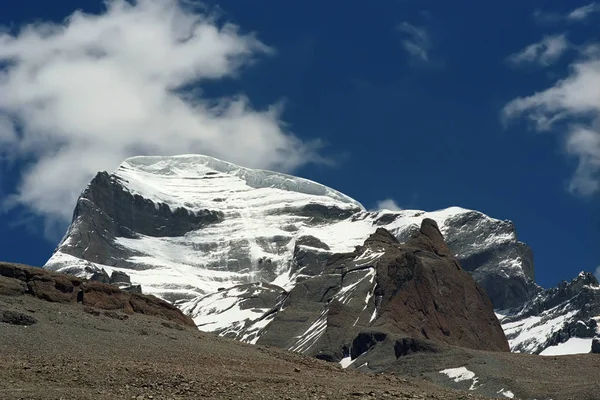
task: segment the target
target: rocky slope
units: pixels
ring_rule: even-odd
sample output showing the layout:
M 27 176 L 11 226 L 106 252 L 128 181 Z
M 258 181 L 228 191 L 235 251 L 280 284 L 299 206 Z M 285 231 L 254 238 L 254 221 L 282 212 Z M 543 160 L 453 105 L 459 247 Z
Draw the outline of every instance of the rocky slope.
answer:
M 502 352 L 489 352 L 449 346 L 425 340 L 398 349 L 422 349 L 396 359 L 393 343 L 390 351 L 388 339 L 380 342 L 344 370 L 336 364 L 269 346 L 251 345 L 206 333 L 150 315 L 98 309 L 73 302 L 52 302 L 27 294 L 18 294 L 6 288 L 0 295 L 0 398 L 13 400 L 106 399 L 150 399 L 163 400 L 186 399 L 350 399 L 435 399 L 442 400 L 504 398 L 536 399 L 540 400 L 597 399 L 600 391 L 597 381 L 600 358 L 595 355 L 548 357 Z M 2 276 L 0 282 L 13 282 Z
M 463 271 L 449 251 L 434 221 L 425 219 L 418 233 L 405 244 L 401 244 L 386 229 L 380 228 L 352 253 L 332 257 L 321 275 L 301 281 L 269 315 L 272 320 L 266 327 L 257 342 L 297 351 L 330 361 L 349 363 L 387 337 L 396 337 L 396 347 L 421 339 L 477 349 L 508 351 L 509 347 L 488 297 L 467 272 Z M 397 349 L 396 357 L 404 355 Z

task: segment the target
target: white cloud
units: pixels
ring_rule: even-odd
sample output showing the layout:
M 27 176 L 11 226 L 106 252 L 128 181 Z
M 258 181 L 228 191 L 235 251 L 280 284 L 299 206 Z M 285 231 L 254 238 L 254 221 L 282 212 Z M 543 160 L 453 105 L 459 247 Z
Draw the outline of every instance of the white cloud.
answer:
M 534 11 L 533 16 L 536 21 L 542 24 L 572 23 L 584 21 L 594 13 L 600 11 L 600 6 L 595 2 L 579 7 L 565 14 L 562 14 L 554 12 L 548 12 L 537 9 Z
M 538 63 L 542 65 L 548 65 L 558 60 L 569 47 L 569 43 L 564 34 L 559 35 L 546 36 L 539 42 L 529 45 L 519 52 L 508 57 L 508 61 L 513 64 L 532 63 Z
M 595 274 L 594 274 L 599 281 L 600 279 L 600 266 L 598 266 L 595 271 Z
M 376 209 L 378 211 L 384 210 L 395 211 L 400 211 L 403 209 L 392 199 L 386 199 L 377 202 Z
M 273 52 L 253 35 L 241 33 L 235 25 L 222 23 L 176 0 L 139 0 L 133 4 L 123 0 L 109 0 L 103 13 L 95 16 L 75 11 L 63 24 L 39 23 L 24 27 L 16 34 L 0 33 L 0 109 L 0 150 L 31 163 L 21 176 L 20 184 L 10 200 L 12 205 L 23 205 L 53 221 L 69 221 L 77 195 L 98 170 L 113 171 L 124 158 L 135 155 L 169 155 L 181 153 L 197 153 L 208 154 L 252 167 L 289 170 L 316 159 L 314 143 L 305 143 L 286 130 L 280 119 L 280 109 L 277 105 L 261 110 L 254 109 L 243 95 L 204 100 L 198 90 L 191 96 L 189 88 L 205 81 L 235 77 L 258 56 Z
M 581 21 L 587 19 L 591 14 L 595 12 L 600 11 L 600 9 L 597 4 L 594 2 L 589 4 L 575 9 L 568 14 L 566 18 L 570 21 Z
M 411 58 L 423 62 L 429 62 L 429 53 L 431 45 L 428 33 L 424 27 L 417 27 L 407 22 L 403 22 L 398 27 L 399 30 L 406 34 L 407 38 L 402 41 L 404 48 Z
M 503 118 L 507 120 L 522 117 L 532 122 L 534 128 L 539 131 L 554 131 L 564 134 L 567 153 L 578 159 L 578 166 L 570 184 L 570 190 L 583 195 L 590 195 L 596 193 L 600 190 L 599 182 L 600 178 L 600 58 L 598 52 L 584 52 L 584 57 L 571 64 L 568 76 L 555 82 L 552 86 L 529 96 L 516 98 L 508 103 L 503 110 Z

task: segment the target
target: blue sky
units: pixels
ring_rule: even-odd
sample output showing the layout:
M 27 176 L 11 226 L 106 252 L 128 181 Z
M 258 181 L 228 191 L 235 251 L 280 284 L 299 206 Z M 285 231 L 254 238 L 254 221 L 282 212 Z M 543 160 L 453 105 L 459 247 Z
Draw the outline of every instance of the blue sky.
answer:
M 75 198 L 97 169 L 114 169 L 122 158 L 136 154 L 207 153 L 251 166 L 284 170 L 332 186 L 374 209 L 380 201 L 391 199 L 400 207 L 430 210 L 457 205 L 514 221 L 519 237 L 534 250 L 537 281 L 546 288 L 583 270 L 594 271 L 600 264 L 598 253 L 600 218 L 597 185 L 600 166 L 600 69 L 599 4 L 555 1 L 461 2 L 383 0 L 376 2 L 342 2 L 257 0 L 252 2 L 233 0 L 207 1 L 202 8 L 186 9 L 184 16 L 175 1 L 146 0 L 128 8 L 116 1 L 108 14 L 102 0 L 22 1 L 1 5 L 0 24 L 5 32 L 0 41 L 0 147 L 2 154 L 0 185 L 3 211 L 0 215 L 0 259 L 42 266 L 67 227 Z M 179 26 L 190 24 L 206 28 L 195 33 L 202 37 L 220 32 L 213 40 L 199 40 L 175 51 L 159 40 L 172 26 L 161 26 L 169 20 Z M 77 8 L 100 17 L 80 16 L 65 21 Z M 41 23 L 63 24 L 61 29 L 40 28 Z M 140 21 L 152 22 L 138 31 L 132 27 Z M 88 33 L 103 32 L 84 44 Z M 39 24 L 28 32 L 21 28 L 30 23 Z M 96 57 L 107 62 L 88 63 Z

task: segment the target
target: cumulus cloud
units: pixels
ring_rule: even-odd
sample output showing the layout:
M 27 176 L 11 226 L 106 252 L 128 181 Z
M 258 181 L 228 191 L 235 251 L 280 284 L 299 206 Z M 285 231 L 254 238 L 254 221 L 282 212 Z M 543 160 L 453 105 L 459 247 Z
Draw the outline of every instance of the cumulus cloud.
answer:
M 508 57 L 509 62 L 515 65 L 526 63 L 537 63 L 543 65 L 549 65 L 558 60 L 569 47 L 569 43 L 564 34 L 559 35 L 546 36 L 539 42 L 529 45 L 519 52 Z
M 386 199 L 384 200 L 378 201 L 376 207 L 376 211 L 386 210 L 393 211 L 401 211 L 403 208 L 398 205 L 395 200 L 391 199 Z
M 27 163 L 16 192 L 10 198 L 10 204 L 27 206 L 33 212 L 54 220 L 69 221 L 77 195 L 98 170 L 113 171 L 124 158 L 136 155 L 169 155 L 185 153 L 209 154 L 248 166 L 288 171 L 317 159 L 314 143 L 305 143 L 288 131 L 280 119 L 281 108 L 277 104 L 265 109 L 255 109 L 243 94 L 215 99 L 202 98 L 202 82 L 237 77 L 255 58 L 274 52 L 251 34 L 242 33 L 236 25 L 222 22 L 179 0 L 108 0 L 105 11 L 97 16 L 76 11 L 61 24 L 39 23 L 23 27 L 16 33 L 0 33 L 0 150 Z
M 572 63 L 567 76 L 555 82 L 552 86 L 531 95 L 514 99 L 504 106 L 502 113 L 505 120 L 509 120 L 520 117 L 527 119 L 532 123 L 533 128 L 539 131 L 553 131 L 564 134 L 566 152 L 578 159 L 578 166 L 570 183 L 571 190 L 582 195 L 591 195 L 599 192 L 600 170 L 600 54 L 596 52 L 584 51 L 582 57 Z
M 431 42 L 428 33 L 424 27 L 418 27 L 407 22 L 403 22 L 398 27 L 399 30 L 404 33 L 406 37 L 402 42 L 405 50 L 413 60 L 424 62 L 429 62 L 429 53 L 431 46 Z

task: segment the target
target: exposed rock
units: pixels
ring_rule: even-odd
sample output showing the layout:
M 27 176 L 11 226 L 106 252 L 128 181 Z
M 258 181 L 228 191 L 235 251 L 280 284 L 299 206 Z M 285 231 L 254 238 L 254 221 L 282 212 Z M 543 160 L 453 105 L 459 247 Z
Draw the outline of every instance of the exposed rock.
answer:
M 343 357 L 361 358 L 361 363 L 376 359 L 382 370 L 399 358 L 418 351 L 437 352 L 437 343 L 494 351 L 508 351 L 508 344 L 493 310 L 491 302 L 483 290 L 452 256 L 434 220 L 425 219 L 418 234 L 405 244 L 400 244 L 389 231 L 380 228 L 352 253 L 332 256 L 321 275 L 310 277 L 296 285 L 282 303 L 258 343 L 272 345 L 308 354 L 327 361 L 340 361 Z
M 563 343 L 573 337 L 591 338 L 595 335 L 598 324 L 595 318 L 600 315 L 600 285 L 593 274 L 586 272 L 582 272 L 570 282 L 563 281 L 558 286 L 545 291 L 523 305 L 509 310 L 504 310 L 501 322 L 505 327 L 505 332 L 513 351 L 538 354 L 548 347 Z
M 382 298 L 379 315 L 373 326 L 382 326 L 396 332 L 401 332 L 411 337 L 438 341 L 444 343 L 478 349 L 501 351 L 508 351 L 509 347 L 499 322 L 495 316 L 491 302 L 485 292 L 459 264 L 451 255 L 434 221 L 425 219 L 419 235 L 403 245 L 395 245 L 385 244 L 385 252 L 377 262 L 377 286 L 381 288 Z
M 110 283 L 114 285 L 124 284 L 127 285 L 131 285 L 131 280 L 129 275 L 123 272 L 119 271 L 113 271 L 110 277 Z
M 542 289 L 534 282 L 534 269 L 533 254 L 530 248 L 524 243 L 518 241 L 515 228 L 512 222 L 492 219 L 477 211 L 471 211 L 456 215 L 445 222 L 444 235 L 449 247 L 463 268 L 472 274 L 474 278 L 486 291 L 496 309 L 506 309 L 520 305 L 536 296 Z
M 155 316 L 185 325 L 195 326 L 192 320 L 181 312 L 178 308 L 158 298 L 124 291 L 115 286 L 96 281 L 87 281 L 73 276 L 52 272 L 42 269 L 6 263 L 0 263 L 0 276 L 1 282 L 11 282 L 12 287 L 16 287 L 18 281 L 27 286 L 29 294 L 46 301 L 62 303 L 76 303 L 81 292 L 83 292 L 83 306 L 108 310 L 117 310 L 127 313 L 138 313 Z
M 600 337 L 594 337 L 592 341 L 591 352 L 592 353 L 596 354 L 600 354 Z

